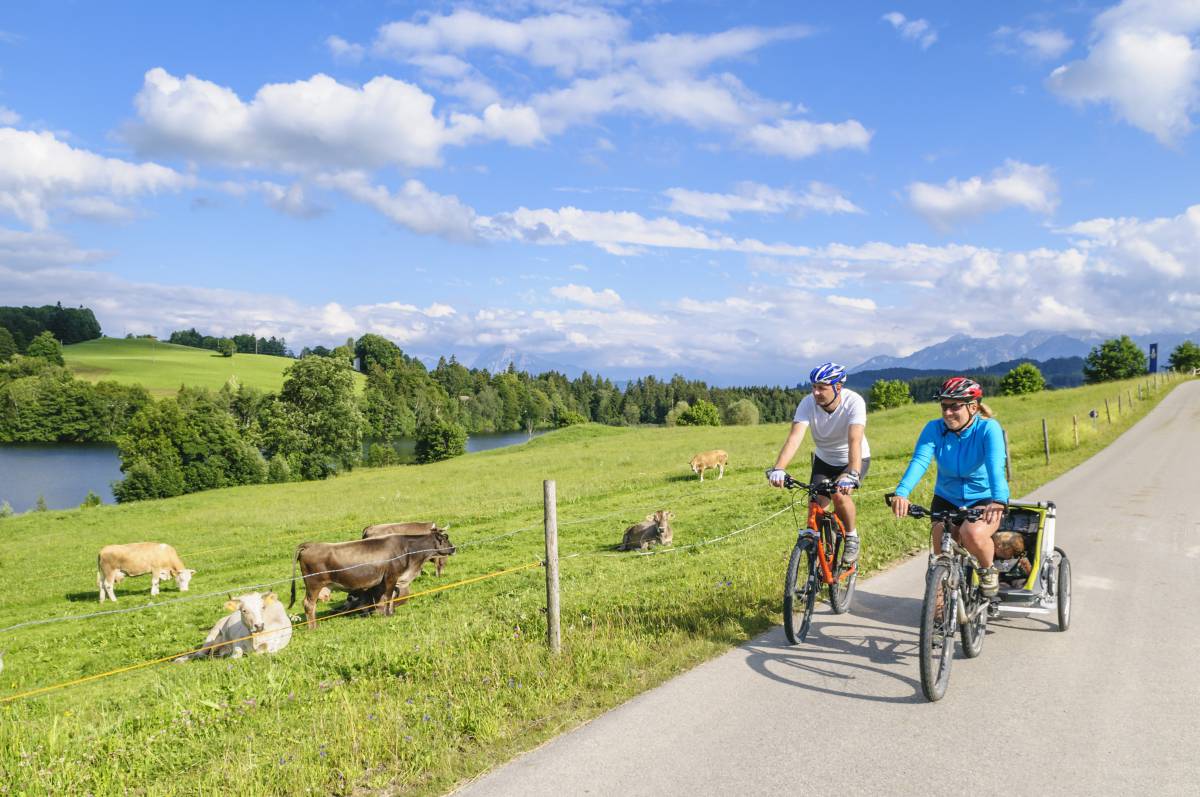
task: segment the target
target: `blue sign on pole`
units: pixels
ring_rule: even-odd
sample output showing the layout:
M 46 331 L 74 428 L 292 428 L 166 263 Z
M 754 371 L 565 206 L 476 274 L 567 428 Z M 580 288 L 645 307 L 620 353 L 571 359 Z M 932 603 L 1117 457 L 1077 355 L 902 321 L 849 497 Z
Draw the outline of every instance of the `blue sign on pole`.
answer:
M 1151 343 L 1149 347 L 1149 366 L 1148 373 L 1156 373 L 1158 369 L 1157 365 L 1158 357 L 1158 343 Z

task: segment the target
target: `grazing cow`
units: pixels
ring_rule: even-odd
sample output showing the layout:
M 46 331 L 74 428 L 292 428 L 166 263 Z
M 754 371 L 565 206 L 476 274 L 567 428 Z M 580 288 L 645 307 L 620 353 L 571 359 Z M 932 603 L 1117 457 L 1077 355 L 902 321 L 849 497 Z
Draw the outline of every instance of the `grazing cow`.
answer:
M 173 547 L 162 543 L 144 542 L 105 546 L 98 554 L 98 572 L 99 602 L 103 603 L 106 598 L 115 602 L 114 585 L 127 576 L 134 577 L 149 573 L 151 577 L 151 595 L 157 595 L 159 581 L 175 579 L 181 592 L 187 591 L 190 579 L 196 571 L 186 568 Z
M 246 653 L 276 653 L 288 644 L 292 635 L 291 621 L 276 594 L 271 592 L 263 594 L 252 593 L 229 599 L 224 608 L 230 612 L 213 626 L 200 649 L 193 653 L 177 658 L 177 662 L 210 656 L 239 658 Z
M 704 471 L 710 468 L 714 468 L 719 470 L 718 480 L 723 477 L 724 470 L 728 462 L 728 454 L 723 450 L 710 450 L 712 451 L 702 452 L 694 456 L 689 463 L 692 471 L 699 474 L 701 482 L 704 480 Z
M 673 533 L 669 521 L 674 518 L 674 513 L 666 510 L 661 510 L 646 516 L 645 520 L 628 528 L 624 534 L 623 542 L 618 546 L 617 550 L 625 551 L 632 550 L 645 550 L 653 544 L 670 545 L 673 539 Z
M 440 528 L 433 522 L 401 522 L 370 525 L 363 529 L 361 538 L 365 539 L 390 534 L 398 534 L 406 536 L 420 536 L 437 532 L 447 533 L 450 527 Z M 436 556 L 433 560 L 436 570 L 436 576 L 442 576 L 446 560 L 446 556 Z
M 333 585 L 350 592 L 370 591 L 374 603 L 383 605 L 384 615 L 389 616 L 394 612 L 394 601 L 383 598 L 395 594 L 402 598 L 409 593 L 408 586 L 419 573 L 425 562 L 434 557 L 454 555 L 455 549 L 445 532 L 438 531 L 426 535 L 413 537 L 395 534 L 337 543 L 306 542 L 299 545 L 294 559 L 290 608 L 296 600 L 295 576 L 298 565 L 306 588 L 304 606 L 309 628 L 316 628 L 315 607 L 322 587 Z

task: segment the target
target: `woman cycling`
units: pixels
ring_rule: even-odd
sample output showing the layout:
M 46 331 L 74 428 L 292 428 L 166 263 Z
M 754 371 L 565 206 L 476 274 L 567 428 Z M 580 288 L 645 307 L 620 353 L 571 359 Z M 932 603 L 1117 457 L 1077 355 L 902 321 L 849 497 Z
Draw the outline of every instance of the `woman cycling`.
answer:
M 906 516 L 909 505 L 907 498 L 934 459 L 937 463 L 937 476 L 931 510 L 938 512 L 964 507 L 986 507 L 983 516 L 977 521 L 963 523 L 958 530 L 959 542 L 978 560 L 981 591 L 990 597 L 998 593 L 998 577 L 993 565 L 994 547 L 991 537 L 998 527 L 1009 499 L 1009 489 L 1005 474 L 1005 445 L 1002 429 L 982 400 L 983 391 L 978 383 L 966 377 L 952 377 L 944 382 L 936 397 L 940 402 L 942 419 L 930 421 L 921 432 L 911 460 L 895 492 L 891 505 L 896 517 Z M 941 523 L 933 523 L 931 546 L 935 554 L 940 550 Z

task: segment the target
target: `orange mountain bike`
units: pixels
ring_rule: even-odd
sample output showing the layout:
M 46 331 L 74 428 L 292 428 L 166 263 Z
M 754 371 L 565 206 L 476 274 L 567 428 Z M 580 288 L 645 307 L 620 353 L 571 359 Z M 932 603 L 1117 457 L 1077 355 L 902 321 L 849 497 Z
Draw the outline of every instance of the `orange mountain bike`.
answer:
M 846 564 L 842 561 L 846 531 L 843 524 L 830 507 L 824 509 L 816 499 L 822 496 L 831 498 L 838 488 L 828 480 L 809 485 L 785 475 L 784 487 L 806 491 L 809 497 L 807 526 L 800 531 L 789 560 L 784 591 L 784 624 L 788 641 L 793 645 L 804 641 L 809 630 L 816 597 L 823 584 L 828 586 L 831 607 L 836 614 L 845 613 L 850 608 L 857 576 L 857 563 Z

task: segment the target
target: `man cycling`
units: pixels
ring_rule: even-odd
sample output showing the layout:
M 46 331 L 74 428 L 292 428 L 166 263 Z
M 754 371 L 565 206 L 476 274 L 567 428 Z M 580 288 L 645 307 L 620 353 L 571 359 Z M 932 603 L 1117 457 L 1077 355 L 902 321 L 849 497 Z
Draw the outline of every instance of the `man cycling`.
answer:
M 981 400 L 984 392 L 978 383 L 966 377 L 952 377 L 944 382 L 935 398 L 940 401 L 941 417 L 926 424 L 919 437 L 910 462 L 896 490 L 891 505 L 896 517 L 905 517 L 909 506 L 907 498 L 934 459 L 937 464 L 937 475 L 931 509 L 936 512 L 952 510 L 962 506 L 985 507 L 984 515 L 978 521 L 962 523 L 956 535 L 963 546 L 978 560 L 981 591 L 990 598 L 998 593 L 998 574 L 993 566 L 994 547 L 991 537 L 998 527 L 1009 499 L 1009 488 L 1005 474 L 1005 442 L 1000 424 L 992 418 L 992 412 Z M 940 551 L 941 522 L 932 526 L 931 547 L 935 555 Z
M 810 371 L 811 395 L 804 397 L 798 405 L 790 431 L 773 466 L 767 473 L 768 480 L 775 488 L 784 486 L 785 469 L 799 447 L 807 431 L 811 425 L 815 451 L 809 481 L 816 482 L 827 479 L 836 483 L 838 490 L 833 497 L 834 511 L 848 532 L 842 560 L 849 565 L 858 559 L 860 543 L 856 526 L 856 508 L 850 494 L 866 476 L 870 461 L 870 449 L 865 435 L 866 403 L 859 394 L 843 386 L 846 380 L 845 367 L 829 361 Z M 822 507 L 829 505 L 828 499 L 820 497 Z

